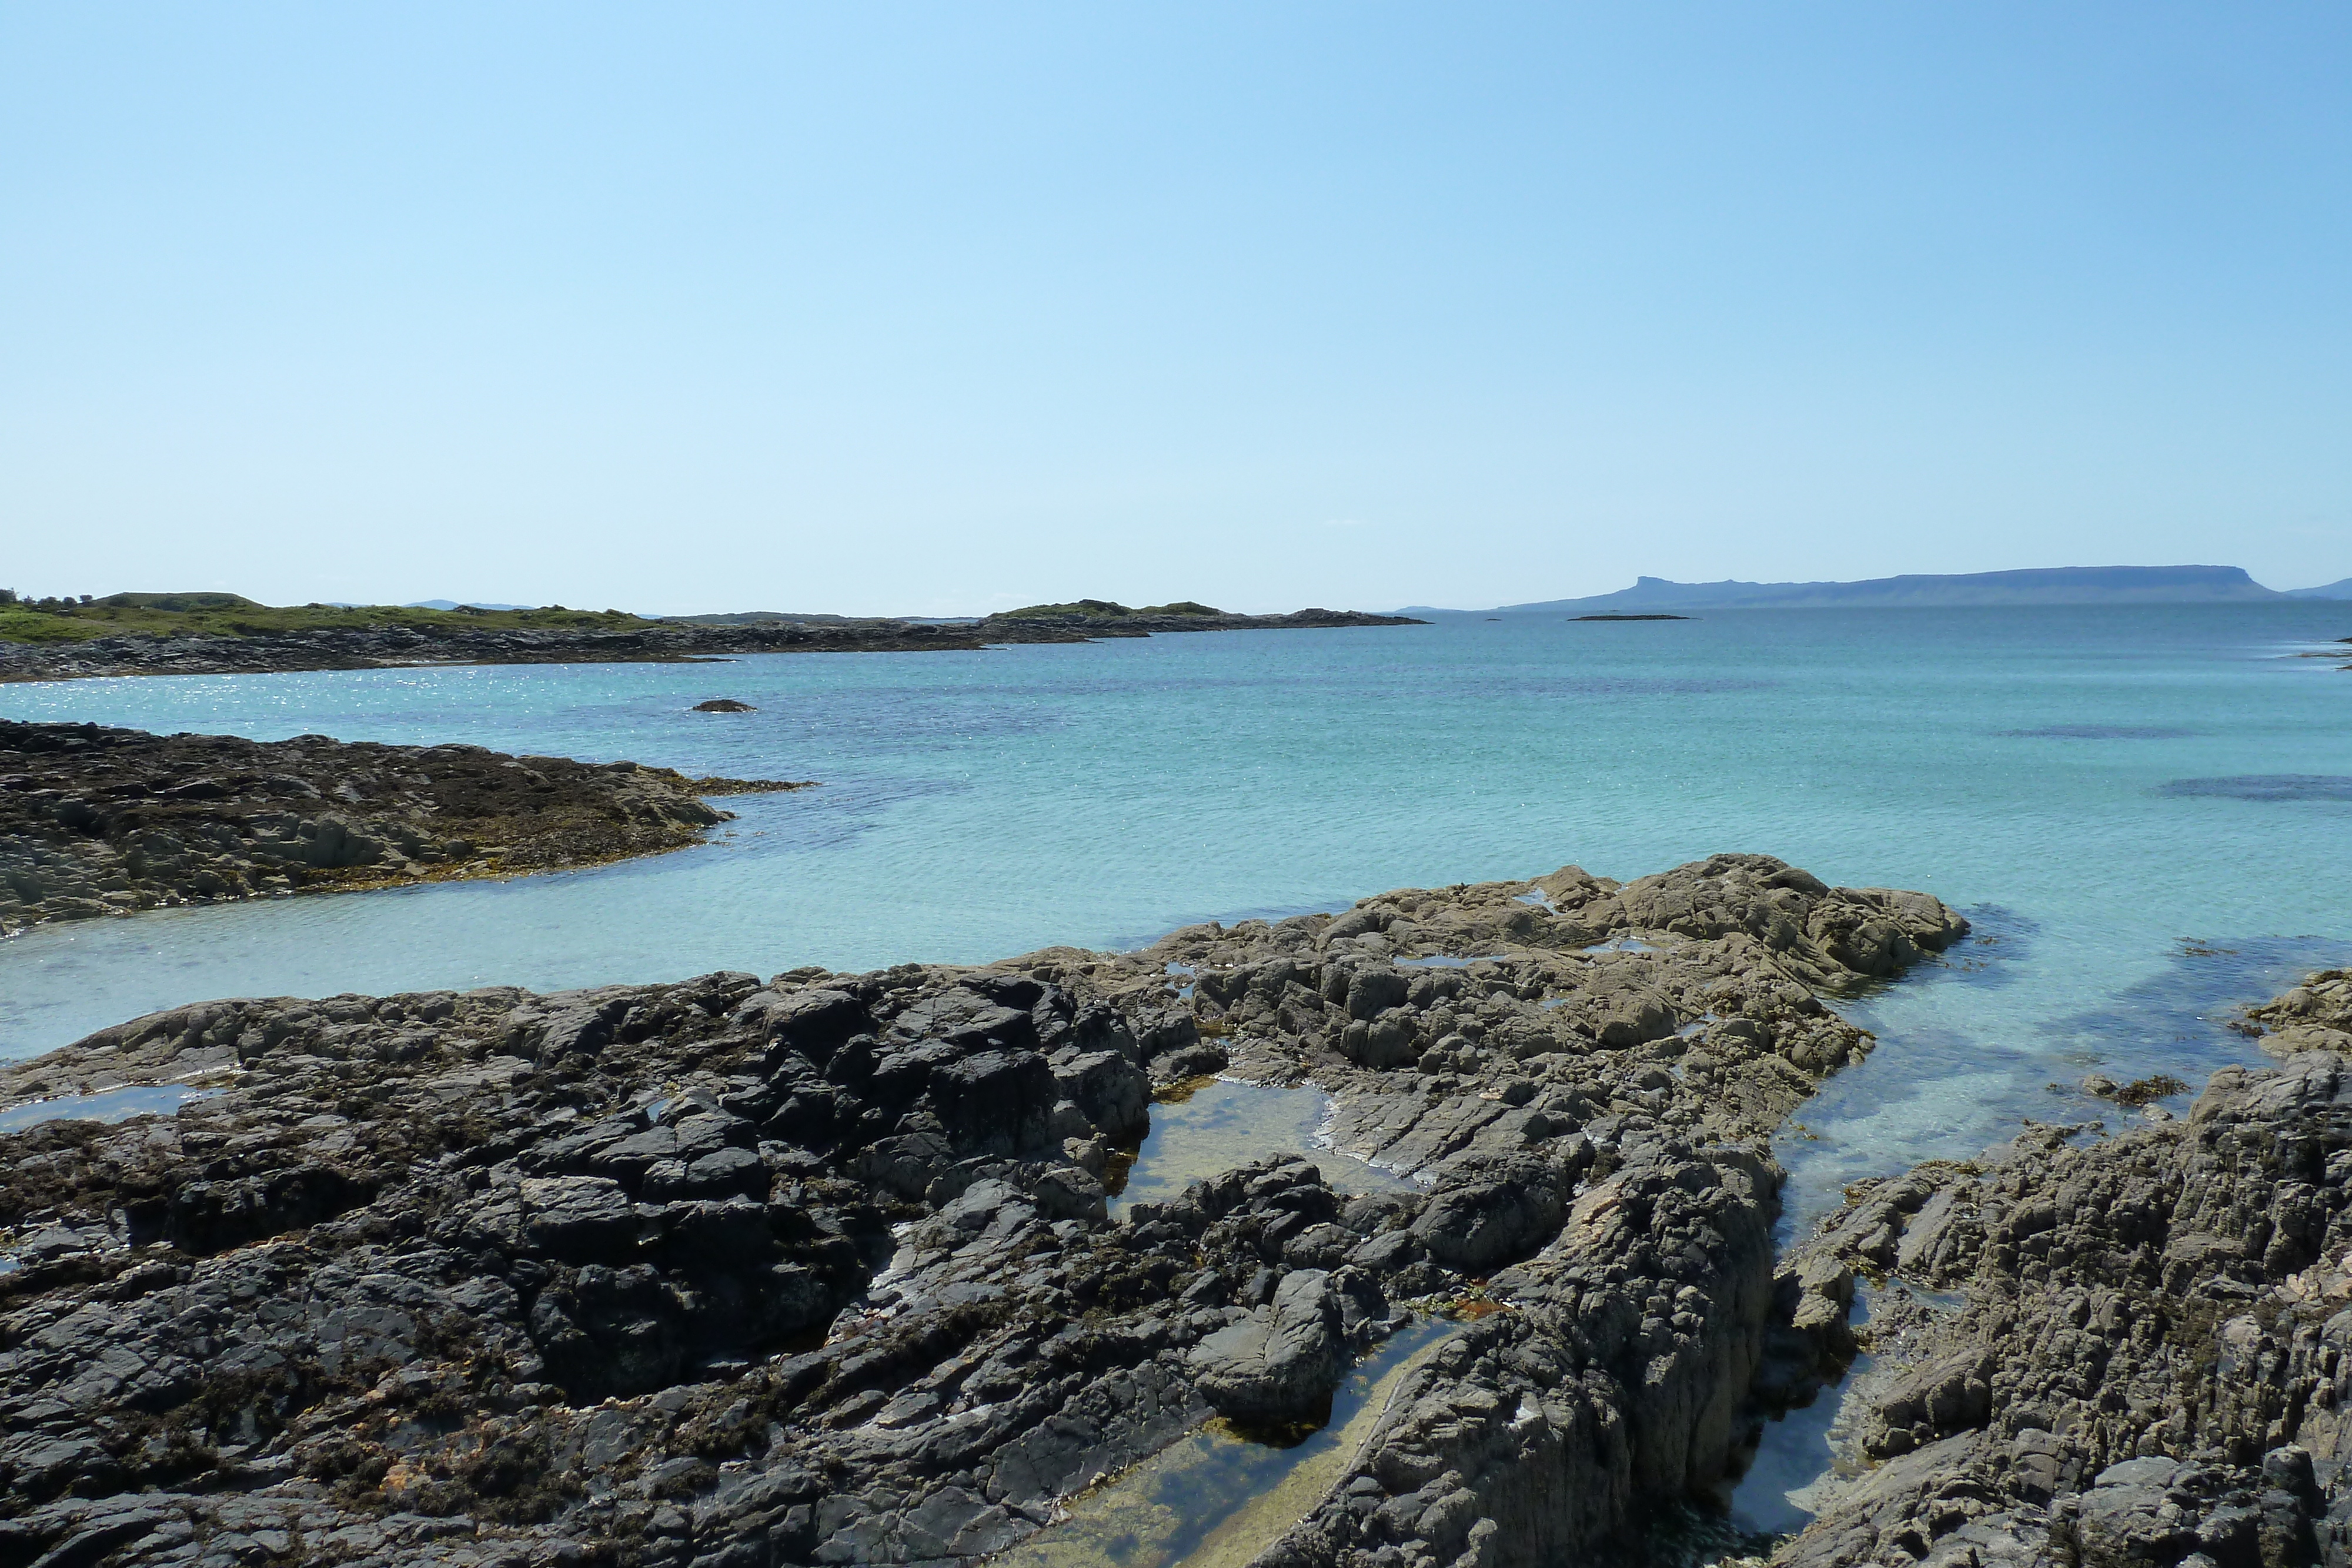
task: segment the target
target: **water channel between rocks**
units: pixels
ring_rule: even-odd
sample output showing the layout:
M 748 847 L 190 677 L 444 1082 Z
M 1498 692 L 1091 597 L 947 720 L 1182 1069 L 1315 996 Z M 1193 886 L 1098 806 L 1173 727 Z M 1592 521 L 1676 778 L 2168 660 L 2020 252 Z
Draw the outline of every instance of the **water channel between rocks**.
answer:
M 1344 1472 L 1409 1367 L 1457 1330 L 1454 1323 L 1424 1317 L 1407 1323 L 1350 1370 L 1334 1395 L 1328 1422 L 1294 1445 L 1277 1446 L 1214 1419 L 1120 1476 L 1075 1500 L 1065 1519 L 992 1561 L 1003 1568 L 1155 1568 L 1245 1563 L 1316 1506 Z M 1151 1108 L 1150 1130 L 1113 1197 L 1114 1209 L 1174 1198 L 1191 1183 L 1272 1155 L 1288 1152 L 1314 1159 L 1339 1191 L 1419 1190 L 1409 1181 L 1330 1148 L 1327 1130 L 1334 1109 L 1330 1097 L 1314 1087 L 1281 1088 L 1213 1077 L 1163 1091 Z
M 1068 1517 L 992 1560 L 1001 1568 L 1241 1568 L 1314 1509 L 1344 1473 L 1410 1369 L 1458 1329 L 1443 1320 L 1415 1319 L 1353 1368 L 1334 1395 L 1330 1422 L 1293 1447 L 1280 1448 L 1243 1437 L 1215 1420 L 1070 1505 Z
M 2184 940 L 2162 969 L 2093 1009 L 2053 1016 L 2021 1010 L 2014 974 L 2038 934 L 2007 910 L 1971 908 L 1976 933 L 1932 966 L 1839 1011 L 1879 1038 L 1872 1057 L 1825 1082 L 1773 1141 L 1789 1177 L 1775 1236 L 1775 1255 L 1785 1256 L 1841 1206 L 1847 1186 L 1862 1178 L 1895 1176 L 1927 1158 L 1984 1158 L 2027 1121 L 2078 1125 L 2090 1138 L 2129 1129 L 2144 1114 L 2091 1097 L 2073 1082 L 2047 1082 L 2038 1092 L 2019 1090 L 2024 1073 L 2000 1071 L 2004 1059 L 2035 1058 L 2053 1079 L 2099 1068 L 2122 1080 L 2170 1071 L 2190 1087 L 2158 1102 L 2145 1115 L 2184 1114 L 2209 1074 L 2224 1064 L 2263 1065 L 2263 1053 L 2229 1027 L 2239 1008 L 2281 991 L 2305 972 L 2352 958 L 2342 943 L 2316 938 L 2244 938 L 2223 943 Z M 1653 1561 L 1685 1564 L 1751 1551 L 1761 1538 L 1796 1533 L 1867 1467 L 1852 1430 L 1856 1395 L 1886 1368 L 1867 1353 L 1811 1402 L 1767 1421 L 1749 1462 L 1718 1494 L 1729 1535 L 1693 1551 L 1654 1549 Z M 1850 1322 L 1867 1343 L 1867 1324 L 1888 1291 L 1907 1291 L 1934 1306 L 1958 1306 L 1900 1284 L 1862 1284 Z
M 1752 1536 L 1783 1536 L 1802 1531 L 1827 1500 L 1827 1492 L 1865 1469 L 1845 1428 L 1847 1396 L 1875 1369 L 1875 1358 L 1866 1353 L 1856 1355 L 1842 1382 L 1822 1389 L 1810 1404 L 1791 1409 L 1767 1425 L 1757 1451 L 1726 1498 L 1726 1512 L 1736 1530 Z M 1858 1289 L 1850 1323 L 1860 1334 L 1868 1322 L 1876 1291 L 1865 1284 Z

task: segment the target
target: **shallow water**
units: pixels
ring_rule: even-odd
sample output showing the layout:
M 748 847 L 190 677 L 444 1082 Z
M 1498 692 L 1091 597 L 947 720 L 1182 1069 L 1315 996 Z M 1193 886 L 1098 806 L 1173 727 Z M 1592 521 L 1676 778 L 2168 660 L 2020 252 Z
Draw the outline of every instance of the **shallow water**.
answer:
M 0 1110 L 0 1132 L 13 1132 L 51 1121 L 78 1119 L 112 1124 L 145 1114 L 173 1115 L 183 1104 L 207 1097 L 217 1091 L 174 1085 L 129 1087 L 82 1096 L 62 1096 L 32 1102 Z
M 1305 1440 L 1286 1448 L 1244 1438 L 1216 1420 L 1073 1504 L 1069 1518 L 992 1560 L 1002 1568 L 1163 1568 L 1181 1563 L 1193 1568 L 1244 1564 L 1320 1502 L 1368 1436 L 1407 1369 L 1457 1329 L 1443 1320 L 1422 1319 L 1401 1330 L 1351 1370 L 1334 1396 L 1330 1421 Z
M 2277 994 L 2312 968 L 2352 961 L 2352 942 L 2315 937 L 2248 940 L 2229 947 L 2182 940 L 2158 971 L 2082 1011 L 2042 1019 L 2029 1039 L 2003 1036 L 2004 1011 L 1979 999 L 2018 983 L 2038 935 L 2032 923 L 2000 909 L 1971 911 L 1978 931 L 1939 963 L 1840 1011 L 1881 1036 L 1878 1051 L 1832 1080 L 1801 1110 L 1774 1148 L 1790 1176 L 1776 1239 L 1785 1248 L 1841 1205 L 1847 1184 L 1929 1158 L 1968 1159 L 1985 1151 L 1988 1127 L 2011 1133 L 2026 1120 L 2115 1132 L 2139 1124 L 2143 1113 L 2084 1094 L 2079 1080 L 2095 1067 L 2124 1082 L 2168 1071 L 2190 1087 L 2156 1103 L 2161 1111 L 2183 1114 L 2215 1068 L 2265 1061 L 2258 1048 L 2225 1026 L 2239 1006 Z M 1751 1532 L 1792 1533 L 1812 1516 L 1837 1466 L 1831 1437 L 1855 1379 L 1872 1364 L 1863 1356 L 1842 1385 L 1823 1391 L 1812 1405 L 1771 1422 L 1729 1505 L 1732 1522 Z M 1858 1298 L 1855 1322 L 1867 1321 L 1867 1287 Z M 1954 1102 L 1981 1099 L 1960 1114 Z
M 2178 779 L 2160 786 L 2159 794 L 2183 798 L 2202 796 L 2258 801 L 2329 801 L 2352 802 L 2352 777 L 2301 774 L 2280 774 Z
M 2168 793 L 2209 779 L 2352 778 L 2352 675 L 2299 653 L 2352 631 L 2352 608 L 2305 601 L 2281 605 L 2050 611 L 1732 612 L 1658 630 L 1527 616 L 1395 629 L 1207 634 L 944 654 L 767 655 L 726 664 L 515 666 L 0 685 L 0 714 L 279 737 L 313 730 L 355 739 L 446 741 L 674 765 L 698 773 L 823 779 L 822 789 L 726 800 L 741 817 L 710 844 L 652 859 L 540 878 L 303 898 L 47 926 L 0 943 L 0 1055 L 24 1056 L 149 1009 L 213 996 L 655 980 L 709 970 L 991 959 L 1052 943 L 1132 946 L 1186 921 L 1334 907 L 1389 886 L 1537 875 L 1567 862 L 1628 877 L 1721 849 L 1769 850 L 1835 882 L 1925 888 L 1969 911 L 1979 933 L 1947 963 L 1856 1008 L 1883 1045 L 1801 1114 L 1818 1141 L 1783 1139 L 1799 1219 L 1855 1176 L 1983 1148 L 2035 1118 L 2099 1113 L 2047 1088 L 2096 1068 L 2129 1079 L 2163 1066 L 2191 1082 L 2247 1047 L 2200 1019 L 2270 993 L 2294 967 L 2352 951 L 2340 869 L 2352 862 L 2352 803 L 2320 793 Z M 758 703 L 751 715 L 688 712 L 715 695 Z
M 1150 1130 L 1110 1206 L 1114 1215 L 1138 1201 L 1163 1203 L 1178 1196 L 1188 1184 L 1278 1152 L 1298 1154 L 1315 1161 L 1328 1185 L 1344 1194 L 1382 1190 L 1418 1191 L 1412 1183 L 1360 1159 L 1334 1151 L 1324 1134 L 1333 1108 L 1329 1096 L 1316 1088 L 1277 1088 L 1213 1078 L 1152 1103 Z
M 2033 955 L 2000 1004 L 2013 1040 L 2162 971 L 2178 938 L 2352 937 L 2331 873 L 2352 852 L 2352 803 L 2326 796 L 2165 794 L 2181 780 L 2352 777 L 2352 675 L 2294 653 L 2351 631 L 2342 606 L 2297 604 L 2071 611 L 1730 612 L 1657 630 L 1521 616 L 1412 628 L 1210 634 L 942 654 L 765 655 L 727 664 L 517 666 L 24 684 L 0 687 L 0 714 L 279 737 L 313 730 L 360 740 L 448 741 L 825 782 L 811 792 L 733 799 L 730 836 L 673 855 L 534 879 L 277 901 L 43 927 L 0 945 L 0 1052 L 24 1055 L 138 1012 L 202 997 L 513 984 L 546 987 L 681 977 L 704 970 L 992 958 L 1052 943 L 1137 944 L 1185 921 L 1332 907 L 1385 887 L 1538 874 L 1568 862 L 1625 877 L 1724 848 L 1769 850 L 1838 882 L 1928 888 L 1958 905 L 1995 904 L 2035 923 Z M 2058 727 L 2179 733 L 2106 739 L 2009 734 Z M 688 712 L 713 695 L 758 703 L 751 715 Z
M 1767 1436 L 1726 1498 L 1725 1512 L 1739 1531 L 1755 1536 L 1789 1535 L 1801 1531 L 1822 1504 L 1828 1486 L 1862 1472 L 1843 1429 L 1845 1395 L 1875 1367 L 1874 1356 L 1858 1354 L 1843 1384 L 1822 1390 L 1810 1405 L 1791 1410 L 1767 1428 Z M 1858 1290 L 1852 1322 L 1858 1329 L 1870 1319 L 1871 1288 Z

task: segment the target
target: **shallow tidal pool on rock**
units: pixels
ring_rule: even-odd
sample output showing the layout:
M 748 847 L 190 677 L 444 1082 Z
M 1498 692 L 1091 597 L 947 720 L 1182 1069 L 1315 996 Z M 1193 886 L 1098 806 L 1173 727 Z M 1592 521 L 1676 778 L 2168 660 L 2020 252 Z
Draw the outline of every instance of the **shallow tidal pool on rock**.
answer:
M 37 1100 L 0 1110 L 0 1132 L 14 1132 L 51 1121 L 74 1120 L 115 1123 L 147 1114 L 171 1115 L 185 1103 L 205 1098 L 215 1091 L 176 1084 L 136 1085 L 89 1094 Z
M 1217 1077 L 1164 1092 L 1151 1105 L 1150 1131 L 1110 1203 L 1114 1214 L 1139 1201 L 1165 1202 L 1178 1197 L 1188 1185 L 1275 1154 L 1295 1153 L 1317 1161 L 1330 1185 L 1340 1191 L 1421 1190 L 1408 1180 L 1333 1149 L 1321 1131 L 1331 1113 L 1331 1098 L 1315 1087 L 1279 1088 Z
M 1832 1489 L 1865 1472 L 1845 1429 L 1847 1397 L 1875 1367 L 1875 1358 L 1866 1352 L 1857 1355 L 1842 1381 L 1823 1387 L 1809 1404 L 1790 1409 L 1768 1426 L 1744 1472 L 1727 1487 L 1724 1503 L 1731 1525 L 1752 1537 L 1794 1535 L 1810 1522 Z M 1874 1288 L 1865 1283 L 1858 1289 L 1850 1324 L 1859 1332 L 1868 1322 Z
M 1073 1503 L 1066 1518 L 992 1560 L 1003 1568 L 1236 1568 L 1248 1563 L 1318 1504 L 1371 1432 L 1409 1368 L 1458 1330 L 1453 1322 L 1418 1318 L 1352 1368 L 1334 1396 L 1329 1422 L 1290 1448 L 1250 1439 L 1217 1419 Z

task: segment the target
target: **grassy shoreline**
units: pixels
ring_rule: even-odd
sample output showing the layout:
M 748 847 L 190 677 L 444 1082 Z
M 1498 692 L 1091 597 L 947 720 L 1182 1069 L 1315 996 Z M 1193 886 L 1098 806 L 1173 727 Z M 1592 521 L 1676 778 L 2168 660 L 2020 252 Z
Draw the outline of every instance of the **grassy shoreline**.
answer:
M 58 600 L 0 601 L 0 641 L 38 644 L 71 643 L 116 635 L 259 637 L 321 631 L 395 627 L 427 632 L 497 630 L 618 631 L 651 628 L 663 622 L 616 610 L 576 611 L 556 606 L 516 611 L 437 610 L 409 606 L 310 604 L 299 606 L 267 606 L 235 594 L 222 593 L 121 593 L 86 601 Z

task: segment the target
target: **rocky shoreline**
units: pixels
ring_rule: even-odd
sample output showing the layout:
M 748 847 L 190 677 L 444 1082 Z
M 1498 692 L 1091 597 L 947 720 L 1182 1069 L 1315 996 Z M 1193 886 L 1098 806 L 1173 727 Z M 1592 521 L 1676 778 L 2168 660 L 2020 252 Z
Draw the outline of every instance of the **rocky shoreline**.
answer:
M 1250 1548 L 1265 1568 L 1508 1568 L 1635 1551 L 1646 1522 L 1734 1469 L 1757 1420 L 1872 1354 L 1837 1426 L 1858 1470 L 1770 1560 L 1780 1567 L 2293 1568 L 2351 1556 L 2352 972 L 2322 973 L 2246 1017 L 2280 1065 L 2217 1072 L 2185 1118 L 2148 1105 L 2126 1131 L 2037 1126 L 1980 1158 L 1862 1184 L 1801 1248 L 1776 1260 L 1770 1134 L 1817 1082 L 1871 1045 L 1818 999 L 1889 977 L 1961 936 L 1966 923 L 1925 894 L 1832 888 L 1768 857 L 1722 856 L 1622 886 L 1583 874 L 1380 895 L 1340 915 L 1186 928 L 1134 955 L 1052 949 L 984 967 L 709 976 L 671 986 L 212 1002 L 151 1016 L 0 1072 L 0 1099 L 105 1109 L 127 1092 L 196 1094 L 172 1117 L 48 1121 L 0 1137 L 0 1561 L 33 1563 L 773 1564 L 1093 1561 L 1054 1550 L 1060 1523 L 1129 1469 L 1207 1423 L 1248 1435 L 1315 1426 L 1349 1366 L 1432 1312 L 1456 1326 L 1408 1365 L 1321 1497 Z M 1106 1202 L 1163 1092 L 1213 1071 L 1328 1093 L 1328 1155 L 1264 1158 L 1113 1215 Z
M 800 783 L 687 778 L 670 769 L 507 755 L 471 746 L 402 747 L 303 737 L 268 744 L 224 736 L 156 734 L 89 725 L 0 722 L 0 935 L 31 924 L 305 891 L 341 890 L 522 873 L 587 864 L 686 847 L 730 817 L 703 797 L 805 788 Z
M 298 672 L 457 664 L 702 662 L 751 653 L 972 651 L 1006 643 L 1080 643 L 1104 638 L 1219 631 L 1315 629 L 1421 624 L 1413 618 L 1307 609 L 1279 616 L 1136 615 L 1124 621 L 1001 619 L 948 624 L 893 620 L 760 622 L 723 625 L 675 622 L 621 629 L 361 627 L 229 636 L 123 634 L 72 643 L 0 643 L 0 683 L 129 675 Z
M 2215 1072 L 2186 1119 L 2156 1113 L 2116 1136 L 2084 1142 L 2082 1128 L 2036 1128 L 1976 1163 L 1926 1167 L 1894 1181 L 1861 1185 L 1789 1270 L 1849 1290 L 1855 1277 L 1883 1281 L 1882 1310 L 1866 1331 L 1882 1364 L 1851 1393 L 1845 1412 L 1857 1458 L 1875 1465 L 1773 1559 L 1786 1568 L 2056 1563 L 2226 1568 L 2344 1563 L 2352 1552 L 2352 982 L 2335 970 L 2248 1014 L 2279 1067 Z
M 1780 1178 L 1764 1140 L 1816 1083 L 1871 1044 L 1818 999 L 1896 975 L 1967 928 L 1928 895 L 1830 887 L 1767 856 L 1723 856 L 1622 885 L 1569 868 L 1539 881 L 1384 894 L 1343 915 L 1187 928 L 1135 955 L 1053 949 L 988 967 L 709 976 L 671 986 L 203 1003 L 123 1025 L 0 1074 L 8 1102 L 166 1084 L 218 1090 L 164 1118 L 49 1122 L 0 1138 L 0 1214 L 14 1236 L 0 1291 L 0 1559 L 41 1563 L 779 1563 L 970 1562 L 1051 1531 L 1093 1487 L 1205 1422 L 1314 1423 L 1348 1362 L 1421 1312 L 1454 1312 L 1462 1326 L 1409 1373 L 1327 1497 L 1262 1552 L 1270 1564 L 1533 1565 L 1629 1539 L 1652 1507 L 1719 1476 L 1746 1431 L 1757 1369 L 1798 1337 L 1836 1353 L 1819 1291 L 1776 1278 L 1770 1239 Z M 1109 1216 L 1105 1200 L 1163 1090 L 1214 1071 L 1328 1092 L 1330 1155 L 1266 1159 Z M 1414 1177 L 1410 1192 L 1355 1178 L 1366 1161 Z

